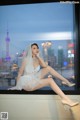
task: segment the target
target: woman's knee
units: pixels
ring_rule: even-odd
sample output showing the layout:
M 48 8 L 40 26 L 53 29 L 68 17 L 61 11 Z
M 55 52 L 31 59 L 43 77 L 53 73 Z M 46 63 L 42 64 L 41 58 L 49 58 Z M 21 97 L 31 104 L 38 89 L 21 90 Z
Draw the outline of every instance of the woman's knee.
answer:
M 52 78 L 48 78 L 49 85 L 51 85 L 53 81 L 53 79 Z

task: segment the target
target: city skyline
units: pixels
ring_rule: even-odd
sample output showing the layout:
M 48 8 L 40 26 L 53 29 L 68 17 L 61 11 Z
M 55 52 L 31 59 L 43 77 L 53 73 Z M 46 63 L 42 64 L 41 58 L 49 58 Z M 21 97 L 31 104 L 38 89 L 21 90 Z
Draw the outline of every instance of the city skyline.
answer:
M 68 4 L 52 3 L 44 3 L 42 4 L 17 5 L 5 6 L 0 6 L 0 13 L 1 17 L 0 22 L 0 42 L 1 40 L 0 49 L 0 57 L 3 53 L 3 57 L 4 56 L 6 48 L 5 47 L 5 43 L 7 28 L 8 27 L 9 34 L 10 40 L 10 55 L 13 55 L 17 53 L 18 52 L 20 52 L 26 48 L 27 44 L 29 44 L 29 42 L 39 42 L 41 43 L 45 41 L 50 41 L 54 42 L 54 50 L 55 49 L 57 49 L 57 47 L 58 44 L 66 48 L 66 43 L 64 42 L 66 39 L 68 40 L 72 40 L 73 42 L 73 6 L 72 4 Z M 58 33 L 57 36 L 58 35 L 62 33 L 61 39 L 59 36 L 59 38 L 55 36 L 56 34 L 57 33 Z M 56 46 L 55 42 L 57 42 L 57 44 Z M 68 35 L 67 36 L 63 36 L 66 35 Z M 66 33 L 67 33 L 69 34 L 65 34 Z M 68 37 L 69 39 L 67 39 Z M 69 35 L 69 38 L 68 36 Z

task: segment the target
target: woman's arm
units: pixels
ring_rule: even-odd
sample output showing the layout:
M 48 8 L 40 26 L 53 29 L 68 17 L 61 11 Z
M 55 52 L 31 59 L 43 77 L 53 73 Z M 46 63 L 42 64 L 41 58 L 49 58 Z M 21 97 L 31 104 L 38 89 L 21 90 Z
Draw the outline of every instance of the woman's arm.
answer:
M 48 64 L 45 62 L 44 61 L 38 54 L 37 57 L 41 66 L 43 67 L 47 67 Z
M 23 74 L 26 63 L 26 60 L 24 59 L 20 68 L 18 73 L 17 80 L 18 81 L 22 74 Z

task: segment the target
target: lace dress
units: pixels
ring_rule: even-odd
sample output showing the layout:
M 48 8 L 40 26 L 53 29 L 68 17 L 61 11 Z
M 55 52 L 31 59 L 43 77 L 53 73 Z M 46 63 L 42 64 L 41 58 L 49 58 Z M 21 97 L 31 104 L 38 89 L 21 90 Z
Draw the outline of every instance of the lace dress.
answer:
M 17 83 L 16 86 L 13 87 L 8 89 L 9 90 L 18 90 L 27 89 L 25 90 L 29 91 L 33 90 L 33 88 L 40 84 L 41 84 L 40 75 L 41 75 L 40 64 L 39 66 L 35 68 L 33 72 L 28 74 L 26 73 L 26 69 L 25 67 L 24 75 L 20 77 L 20 78 Z

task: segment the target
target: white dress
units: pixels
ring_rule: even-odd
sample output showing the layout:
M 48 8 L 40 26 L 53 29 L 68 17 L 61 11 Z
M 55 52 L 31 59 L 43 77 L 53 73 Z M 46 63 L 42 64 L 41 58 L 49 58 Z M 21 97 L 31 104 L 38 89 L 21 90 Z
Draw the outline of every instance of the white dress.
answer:
M 35 87 L 40 84 L 42 83 L 40 79 L 41 72 L 40 68 L 40 64 L 39 66 L 35 68 L 33 72 L 28 74 L 26 72 L 26 66 L 25 68 L 24 75 L 20 77 L 20 78 L 17 83 L 16 86 L 13 87 L 8 89 L 9 90 L 19 90 L 26 89 L 28 91 L 32 91 L 34 88 Z

